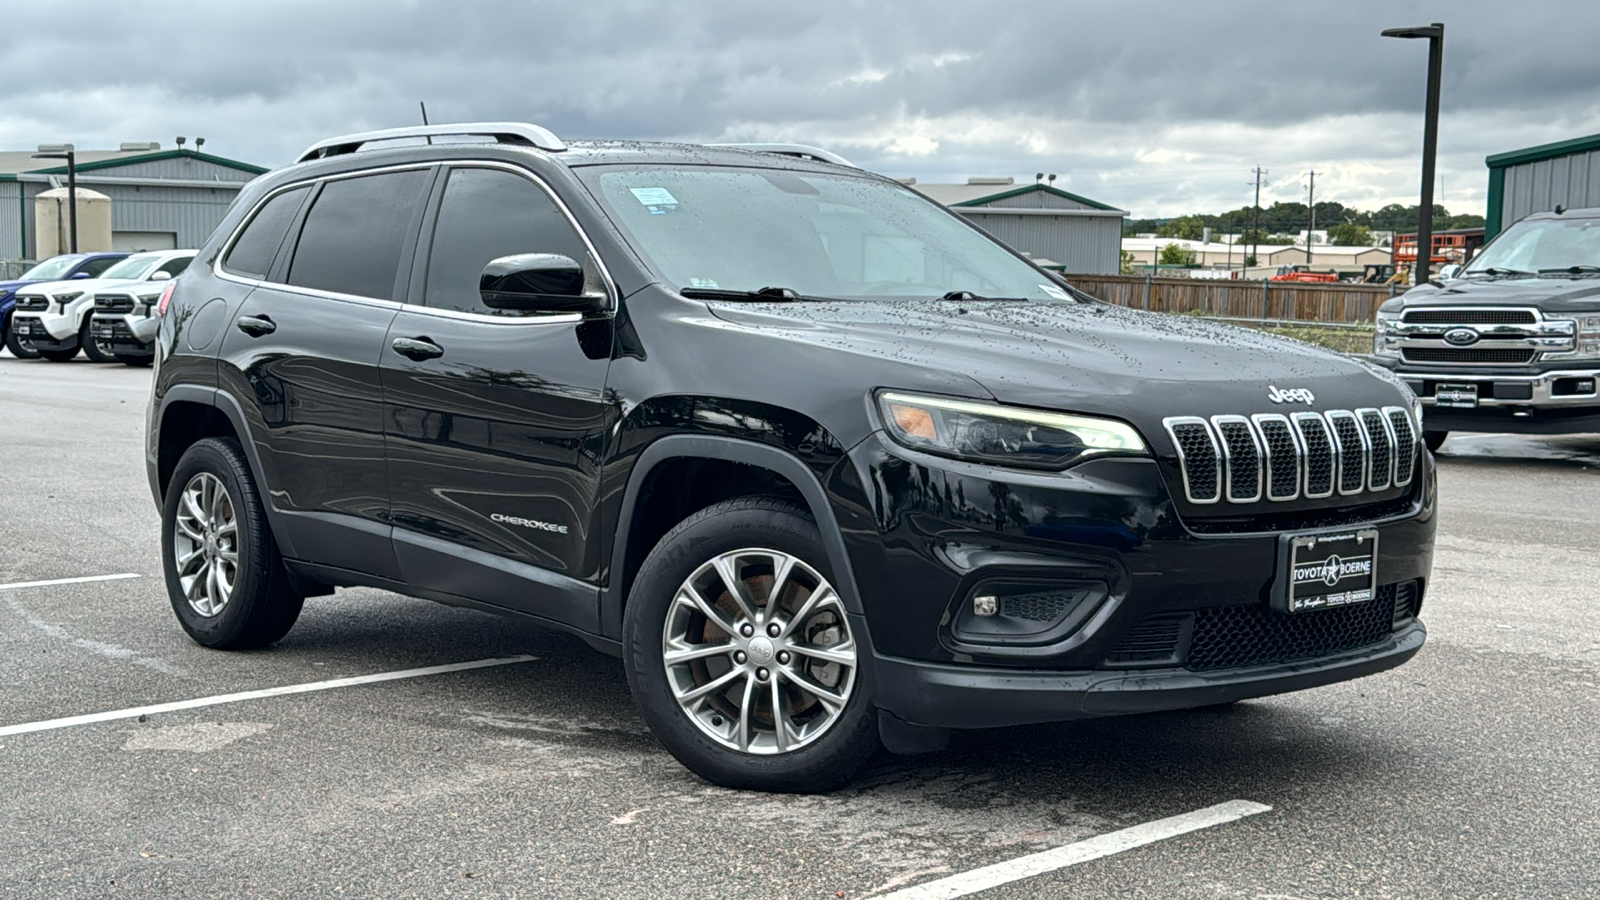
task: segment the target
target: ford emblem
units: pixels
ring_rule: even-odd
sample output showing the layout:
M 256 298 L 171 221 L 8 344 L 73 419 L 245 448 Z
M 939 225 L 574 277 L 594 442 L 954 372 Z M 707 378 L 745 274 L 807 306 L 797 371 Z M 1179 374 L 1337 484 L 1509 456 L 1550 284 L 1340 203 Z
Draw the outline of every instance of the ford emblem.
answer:
M 1464 327 L 1457 327 L 1446 331 L 1443 336 L 1444 341 L 1453 346 L 1468 346 L 1477 342 L 1480 338 L 1479 332 L 1475 329 Z

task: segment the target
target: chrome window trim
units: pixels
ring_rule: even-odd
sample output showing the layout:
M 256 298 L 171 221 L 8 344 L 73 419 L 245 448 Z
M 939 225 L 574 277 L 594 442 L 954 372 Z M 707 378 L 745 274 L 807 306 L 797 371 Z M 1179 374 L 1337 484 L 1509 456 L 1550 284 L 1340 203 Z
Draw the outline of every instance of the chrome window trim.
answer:
M 1205 418 L 1193 416 L 1179 416 L 1163 419 L 1163 425 L 1175 449 L 1183 482 L 1185 495 L 1189 502 L 1196 505 L 1207 505 L 1219 503 L 1224 495 L 1224 484 L 1223 463 L 1218 438 Z M 1200 425 L 1205 429 L 1213 450 L 1213 461 L 1216 472 L 1216 495 L 1210 499 L 1197 499 L 1190 484 L 1188 459 L 1174 429 L 1181 425 Z
M 1263 488 L 1268 501 L 1285 502 L 1297 499 L 1301 491 L 1303 477 L 1303 468 L 1306 464 L 1307 452 L 1302 442 L 1300 434 L 1286 415 L 1278 413 L 1258 413 L 1250 417 L 1252 426 L 1258 434 L 1262 453 L 1264 477 Z M 1285 496 L 1274 496 L 1272 492 L 1272 456 L 1270 444 L 1265 433 L 1261 428 L 1262 422 L 1279 422 L 1286 428 L 1295 447 L 1295 475 L 1293 492 Z
M 1324 415 L 1335 438 L 1335 444 L 1341 457 L 1334 484 L 1335 489 L 1340 496 L 1356 496 L 1366 491 L 1370 466 L 1370 443 L 1359 416 L 1349 410 L 1330 410 Z M 1358 486 L 1353 490 L 1345 490 L 1344 485 L 1343 458 L 1344 448 L 1338 437 L 1338 429 L 1335 423 L 1335 418 L 1349 418 L 1355 423 L 1357 435 L 1361 443 L 1360 478 Z
M 1337 489 L 1342 466 L 1341 449 L 1332 428 L 1323 415 L 1315 412 L 1296 412 L 1291 418 L 1295 425 L 1296 435 L 1307 455 L 1301 487 L 1302 492 L 1307 499 L 1324 499 L 1333 495 Z M 1311 468 L 1309 457 L 1309 448 L 1304 441 L 1302 422 L 1312 422 L 1320 429 L 1328 443 L 1331 456 L 1331 472 L 1329 490 L 1321 493 L 1312 493 L 1309 483 Z
M 1367 407 L 1355 409 L 1358 422 L 1368 437 L 1368 477 L 1367 484 L 1370 491 L 1377 492 L 1389 489 L 1394 484 L 1395 452 L 1397 444 L 1393 429 L 1386 415 L 1380 409 Z M 1383 481 L 1380 486 L 1376 462 L 1376 447 L 1380 439 L 1384 441 L 1388 450 L 1388 469 L 1383 474 Z M 1382 435 L 1371 435 L 1365 417 L 1369 412 L 1379 420 L 1382 430 Z
M 1211 423 L 1219 442 L 1219 446 L 1225 463 L 1226 479 L 1226 488 L 1224 493 L 1230 503 L 1249 503 L 1259 501 L 1263 494 L 1263 479 L 1262 475 L 1263 451 L 1260 438 L 1247 417 L 1240 415 L 1216 415 L 1211 417 Z M 1253 496 L 1240 496 L 1234 492 L 1234 465 L 1229 446 L 1221 427 L 1225 424 L 1242 424 L 1254 445 L 1256 452 L 1256 475 L 1257 489 Z
M 549 196 L 579 236 L 599 269 L 607 294 L 607 306 L 603 313 L 614 314 L 618 305 L 618 290 L 606 264 L 595 249 L 591 239 L 573 215 L 570 209 L 540 176 L 521 167 L 498 161 L 475 159 L 450 159 L 377 167 L 299 180 L 277 187 L 260 199 L 234 230 L 217 254 L 211 268 L 214 275 L 223 280 L 249 287 L 262 287 L 308 297 L 358 303 L 374 307 L 413 311 L 449 318 L 508 325 L 538 325 L 571 324 L 583 320 L 583 313 L 567 313 L 545 316 L 505 317 L 438 309 L 404 302 L 322 290 L 244 276 L 229 272 L 223 267 L 223 261 L 248 225 L 271 199 L 288 191 L 332 181 L 395 172 L 441 168 L 497 168 L 528 178 Z
M 1397 458 L 1394 463 L 1394 475 L 1392 486 L 1401 488 L 1408 487 L 1414 479 L 1419 457 L 1419 430 L 1415 427 L 1410 411 L 1400 406 L 1386 406 L 1379 410 L 1393 432 L 1393 414 L 1398 413 L 1407 424 L 1411 462 L 1402 480 Z M 1394 431 L 1394 446 L 1397 453 L 1402 440 L 1398 432 Z

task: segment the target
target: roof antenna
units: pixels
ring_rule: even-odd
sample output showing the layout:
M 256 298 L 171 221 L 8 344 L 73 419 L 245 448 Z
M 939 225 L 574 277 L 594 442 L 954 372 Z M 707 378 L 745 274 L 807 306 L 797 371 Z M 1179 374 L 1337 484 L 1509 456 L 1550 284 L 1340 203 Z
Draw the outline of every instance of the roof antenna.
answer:
M 425 101 L 419 101 L 419 105 L 421 112 L 421 116 L 424 126 L 428 126 L 429 124 L 426 108 Z M 431 136 L 427 136 L 426 141 L 428 145 L 432 144 Z

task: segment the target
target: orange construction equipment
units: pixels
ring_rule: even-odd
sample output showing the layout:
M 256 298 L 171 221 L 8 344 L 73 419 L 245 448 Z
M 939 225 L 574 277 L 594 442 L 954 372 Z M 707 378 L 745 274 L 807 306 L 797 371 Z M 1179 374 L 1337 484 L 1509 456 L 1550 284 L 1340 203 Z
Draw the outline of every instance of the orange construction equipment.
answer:
M 1282 271 L 1278 274 L 1270 277 L 1268 281 L 1283 282 L 1336 283 L 1340 280 L 1338 275 L 1334 272 L 1312 272 L 1304 265 L 1295 265 L 1287 271 Z
M 1432 237 L 1432 252 L 1429 260 L 1436 265 L 1445 264 L 1452 261 L 1461 262 L 1469 246 L 1468 235 L 1456 233 L 1434 233 Z M 1392 258 L 1395 266 L 1415 264 L 1417 258 L 1417 234 L 1395 234 L 1392 246 Z M 1478 244 L 1482 243 L 1480 238 Z

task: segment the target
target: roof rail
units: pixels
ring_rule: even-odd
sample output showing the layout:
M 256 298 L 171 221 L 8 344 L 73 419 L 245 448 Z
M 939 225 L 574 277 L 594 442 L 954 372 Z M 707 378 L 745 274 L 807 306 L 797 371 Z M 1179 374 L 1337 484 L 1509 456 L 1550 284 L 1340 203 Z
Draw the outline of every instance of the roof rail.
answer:
M 530 146 L 549 151 L 564 151 L 567 145 L 548 129 L 528 123 L 504 122 L 467 123 L 411 126 L 358 133 L 331 138 L 313 144 L 297 157 L 296 162 L 303 162 L 356 152 L 364 145 L 371 142 L 411 138 L 429 138 L 437 136 L 477 136 L 492 137 L 499 143 Z
M 808 145 L 793 143 L 716 143 L 707 146 L 749 150 L 802 158 L 809 158 L 838 165 L 856 168 L 852 163 L 840 155 L 824 149 Z

